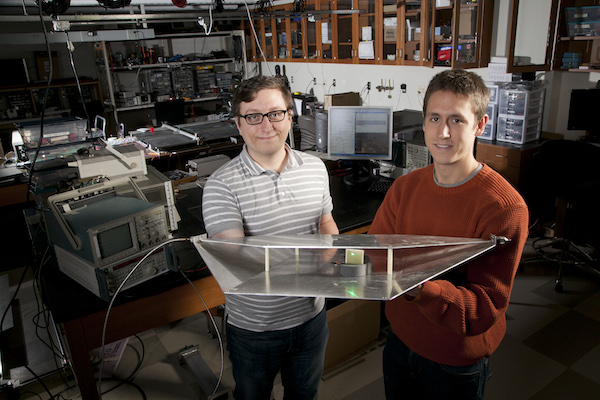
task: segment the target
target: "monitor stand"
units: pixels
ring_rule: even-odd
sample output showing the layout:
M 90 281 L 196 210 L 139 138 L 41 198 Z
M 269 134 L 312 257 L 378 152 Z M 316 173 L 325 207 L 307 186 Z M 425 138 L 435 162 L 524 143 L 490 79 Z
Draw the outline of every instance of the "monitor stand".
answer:
M 370 164 L 370 160 L 363 161 L 361 160 L 352 160 L 352 174 L 344 176 L 343 180 L 346 185 L 351 186 L 358 186 L 367 184 L 371 181 Z

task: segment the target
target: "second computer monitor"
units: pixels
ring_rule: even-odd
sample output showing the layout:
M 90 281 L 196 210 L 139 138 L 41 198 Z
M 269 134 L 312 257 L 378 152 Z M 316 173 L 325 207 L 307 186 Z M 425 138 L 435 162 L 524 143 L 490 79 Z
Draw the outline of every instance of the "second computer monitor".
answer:
M 328 110 L 328 144 L 327 151 L 330 157 L 334 158 L 352 160 L 392 160 L 393 112 L 391 107 L 361 106 L 331 106 Z

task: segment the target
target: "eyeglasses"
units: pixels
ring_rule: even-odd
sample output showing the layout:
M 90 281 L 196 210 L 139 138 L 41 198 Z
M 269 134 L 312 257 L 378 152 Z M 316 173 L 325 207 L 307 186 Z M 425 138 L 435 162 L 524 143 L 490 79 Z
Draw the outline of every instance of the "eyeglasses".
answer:
M 259 113 L 255 113 L 239 116 L 242 118 L 244 118 L 249 125 L 257 125 L 262 123 L 265 115 L 270 122 L 279 122 L 283 120 L 288 110 L 276 110 L 263 114 Z

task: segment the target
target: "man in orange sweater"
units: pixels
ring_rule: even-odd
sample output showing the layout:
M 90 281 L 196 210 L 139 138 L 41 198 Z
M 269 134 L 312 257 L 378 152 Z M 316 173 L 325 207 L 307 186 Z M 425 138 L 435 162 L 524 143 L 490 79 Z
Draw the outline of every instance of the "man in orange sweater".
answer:
M 383 363 L 386 399 L 413 398 L 440 399 L 482 399 L 486 381 L 489 376 L 488 358 L 499 345 L 506 331 L 506 312 L 513 282 L 528 233 L 528 208 L 519 193 L 502 177 L 488 166 L 479 163 L 474 156 L 475 139 L 482 133 L 487 122 L 488 89 L 478 75 L 462 70 L 447 70 L 436 75 L 431 81 L 425 94 L 423 127 L 426 144 L 433 158 L 433 164 L 398 178 L 387 194 L 370 228 L 369 234 L 408 234 L 479 238 L 489 239 L 491 234 L 508 237 L 511 241 L 434 280 L 426 282 L 400 297 L 386 304 L 386 315 L 392 327 L 384 349 Z

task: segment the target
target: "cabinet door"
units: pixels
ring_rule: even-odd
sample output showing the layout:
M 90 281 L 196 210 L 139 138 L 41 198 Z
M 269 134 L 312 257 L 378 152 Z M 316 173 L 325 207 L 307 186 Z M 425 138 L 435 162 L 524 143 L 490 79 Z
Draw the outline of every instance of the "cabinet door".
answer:
M 401 55 L 402 51 L 400 30 L 402 18 L 403 12 L 400 11 L 404 8 L 398 6 L 397 0 L 383 0 L 381 12 L 382 16 L 381 23 L 378 23 L 379 33 L 378 38 L 381 51 L 381 64 L 399 64 L 401 60 Z
M 433 56 L 432 65 L 437 66 L 450 66 L 454 68 L 477 68 L 487 66 L 490 58 L 493 21 L 494 0 L 456 0 L 435 2 L 440 5 L 433 7 L 433 31 L 428 31 L 433 37 L 431 51 Z
M 306 51 L 304 47 L 304 43 L 306 32 L 306 22 L 307 18 L 297 15 L 290 18 L 287 27 L 288 33 L 287 33 L 289 53 L 289 61 L 303 61 L 306 57 Z
M 555 32 L 556 12 L 559 0 L 511 0 L 511 4 L 509 40 L 507 55 L 508 60 L 507 71 L 515 73 L 531 72 L 550 69 Z
M 290 28 L 291 18 L 278 16 L 280 17 L 273 18 L 274 26 L 274 37 L 276 57 L 278 61 L 288 61 L 291 57 L 291 32 Z M 291 8 L 289 4 L 284 6 L 274 8 L 275 11 L 283 12 L 287 14 L 291 12 Z
M 319 10 L 322 11 L 320 25 L 318 29 L 320 45 L 321 49 L 320 54 L 320 61 L 325 62 L 333 62 L 337 60 L 337 50 L 332 43 L 337 43 L 337 20 L 332 15 L 325 12 L 335 10 L 334 1 L 320 1 L 319 6 Z M 334 27 L 334 22 L 336 26 Z
M 479 19 L 480 2 L 482 1 L 461 0 L 456 2 L 454 13 L 455 29 L 452 46 L 453 50 L 453 68 L 460 68 L 477 67 L 479 57 L 478 50 L 478 35 L 479 27 L 478 23 Z
M 377 26 L 381 26 L 381 18 L 380 20 L 381 11 L 377 14 L 377 10 L 381 10 L 379 3 L 374 0 L 357 0 L 354 5 L 354 9 L 362 11 L 358 14 L 351 14 L 358 17 L 352 19 L 357 20 L 358 24 L 355 37 L 358 36 L 358 41 L 355 40 L 356 45 L 354 51 L 355 56 L 353 61 L 363 64 L 374 64 L 382 60 L 382 50 L 378 44 L 381 43 L 381 38 L 378 33 Z
M 258 18 L 254 18 L 253 25 L 249 26 L 251 40 L 252 52 L 252 61 L 258 62 L 269 61 L 273 61 L 273 53 L 272 38 L 271 23 L 270 19 L 266 20 Z M 254 33 L 252 30 L 253 27 Z
M 320 40 L 321 36 L 320 31 L 321 26 L 320 24 L 321 20 L 317 17 L 318 3 L 317 5 L 318 0 L 311 0 L 306 6 L 307 18 L 301 18 L 302 22 L 302 39 L 303 59 L 306 61 L 321 61 L 320 53 L 322 49 Z M 315 11 L 315 14 L 310 14 L 311 11 Z
M 244 32 L 246 52 L 247 61 L 252 61 L 254 62 L 258 61 L 257 51 L 256 47 L 256 43 L 254 35 L 253 25 L 246 21 L 241 21 L 240 27 Z
M 433 22 L 432 17 L 434 8 L 430 8 L 430 0 L 423 0 L 421 1 L 407 1 L 401 2 L 400 10 L 401 22 L 399 25 L 400 32 L 401 54 L 402 52 L 401 60 L 403 65 L 417 65 L 421 66 L 426 65 L 430 66 L 433 52 Z
M 579 68 L 582 64 L 595 65 L 600 65 L 600 35 L 597 33 L 600 28 L 596 28 L 594 37 L 592 30 L 594 25 L 600 25 L 600 23 L 590 23 L 590 21 L 596 21 L 600 20 L 598 2 L 595 0 L 575 1 L 577 0 L 563 0 L 560 5 L 560 11 L 557 16 L 558 20 L 552 65 L 554 70 L 566 70 L 576 72 L 588 72 L 591 70 Z
M 356 61 L 357 41 L 357 34 L 355 29 L 354 14 L 335 14 L 334 21 L 335 29 L 337 33 L 337 40 L 334 42 L 337 46 L 337 58 L 334 54 L 334 58 L 339 62 L 351 63 Z M 353 0 L 337 0 L 335 9 L 339 11 L 348 11 L 354 9 Z
M 454 19 L 453 55 L 454 59 L 452 64 L 453 68 L 472 68 L 485 67 L 489 63 L 491 48 L 491 41 L 493 14 L 493 0 L 461 0 L 456 2 L 455 8 Z
M 261 37 L 262 41 L 261 44 L 263 49 L 264 55 L 267 61 L 276 61 L 276 54 L 277 48 L 276 43 L 274 38 L 275 26 L 275 19 L 262 19 L 261 22 Z
M 455 34 L 454 21 L 454 8 L 451 1 L 443 2 L 441 6 L 434 6 L 432 11 L 433 13 L 433 41 L 431 42 L 432 66 L 451 66 L 453 58 L 453 35 Z

